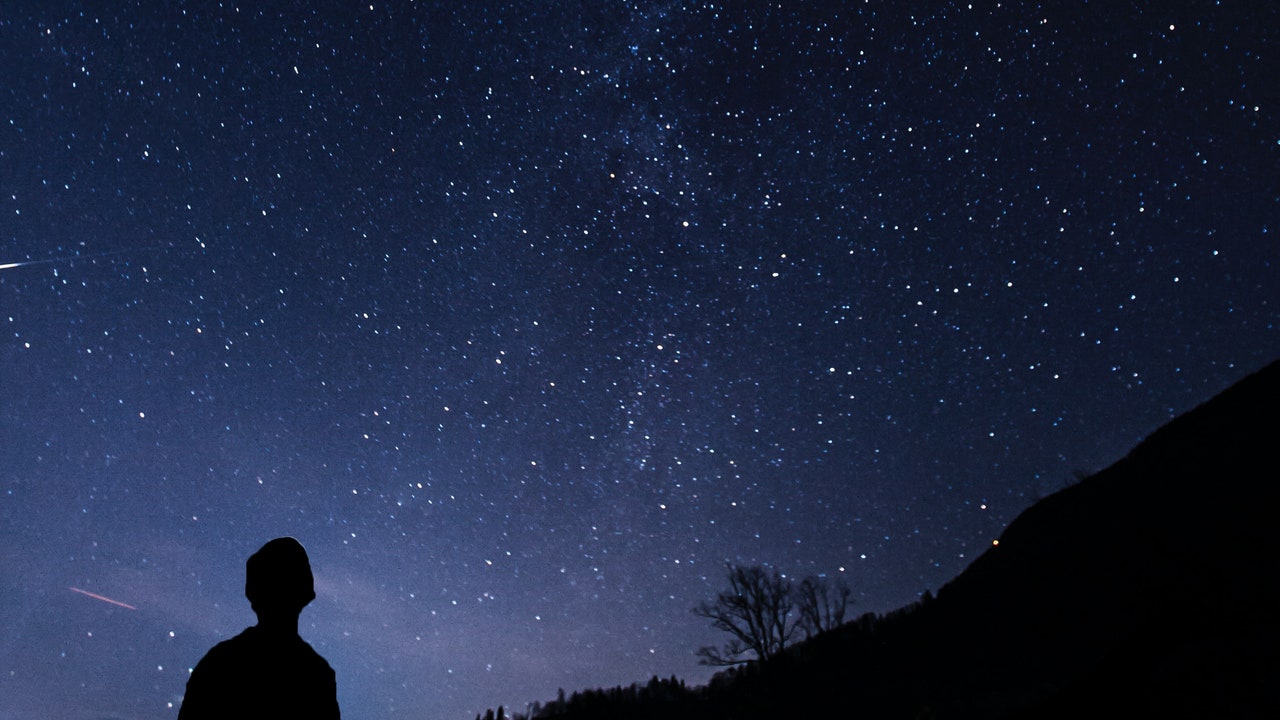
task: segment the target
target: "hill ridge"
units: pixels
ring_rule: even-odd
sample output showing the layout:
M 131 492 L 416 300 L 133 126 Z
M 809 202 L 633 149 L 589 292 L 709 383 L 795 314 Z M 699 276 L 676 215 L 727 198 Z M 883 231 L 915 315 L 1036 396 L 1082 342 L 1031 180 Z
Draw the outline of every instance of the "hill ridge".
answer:
M 826 716 L 834 706 L 869 718 L 1064 718 L 1081 716 L 1280 717 L 1280 539 L 1271 516 L 1280 505 L 1274 454 L 1280 404 L 1280 361 L 1276 361 L 1163 425 L 1114 464 L 1033 504 L 1014 519 L 992 546 L 931 597 L 883 616 L 868 615 L 793 646 L 771 661 L 719 673 L 705 688 L 688 689 L 674 679 L 659 684 L 662 693 L 616 690 L 587 691 L 533 713 L 538 718 L 758 718 Z

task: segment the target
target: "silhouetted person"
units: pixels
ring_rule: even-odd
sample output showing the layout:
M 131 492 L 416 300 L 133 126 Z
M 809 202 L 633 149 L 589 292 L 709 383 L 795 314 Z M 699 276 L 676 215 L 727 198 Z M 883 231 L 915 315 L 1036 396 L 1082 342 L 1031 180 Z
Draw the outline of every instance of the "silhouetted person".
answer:
M 302 609 L 315 597 L 313 578 L 305 549 L 296 539 L 285 537 L 270 541 L 247 561 L 245 594 L 258 618 L 258 624 L 213 647 L 195 667 L 189 679 L 178 716 L 179 720 L 249 720 L 259 718 L 337 720 L 340 716 L 336 696 L 335 674 L 326 661 L 298 636 L 298 618 Z

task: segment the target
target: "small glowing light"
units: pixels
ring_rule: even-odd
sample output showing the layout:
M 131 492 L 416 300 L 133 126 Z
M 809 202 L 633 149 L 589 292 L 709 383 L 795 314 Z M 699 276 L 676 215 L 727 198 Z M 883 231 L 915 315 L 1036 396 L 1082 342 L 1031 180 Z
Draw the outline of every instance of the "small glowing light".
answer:
M 993 547 L 994 546 L 998 546 L 1000 544 L 998 539 L 994 539 L 992 542 Z

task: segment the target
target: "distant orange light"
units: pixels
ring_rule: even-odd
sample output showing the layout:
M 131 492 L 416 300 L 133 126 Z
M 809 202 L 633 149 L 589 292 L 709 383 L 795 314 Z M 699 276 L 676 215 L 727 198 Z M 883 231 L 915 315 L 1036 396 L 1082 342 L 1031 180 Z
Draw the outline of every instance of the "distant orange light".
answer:
M 994 539 L 992 542 L 993 547 L 994 546 L 998 546 L 1000 544 L 998 539 Z

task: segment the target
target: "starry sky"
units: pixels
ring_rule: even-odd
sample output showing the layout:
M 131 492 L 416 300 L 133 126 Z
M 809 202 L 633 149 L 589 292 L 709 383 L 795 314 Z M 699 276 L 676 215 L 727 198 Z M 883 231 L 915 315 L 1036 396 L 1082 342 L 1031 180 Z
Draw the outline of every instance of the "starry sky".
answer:
M 0 30 L 0 718 L 174 718 L 189 670 L 210 646 L 254 622 L 243 592 L 243 561 L 267 539 L 291 533 L 309 548 L 320 597 L 303 613 L 300 631 L 335 668 L 346 717 L 467 719 L 501 703 L 514 710 L 566 691 L 671 676 L 706 682 L 694 650 L 721 638 L 689 609 L 723 587 L 724 563 L 763 564 L 793 577 L 843 578 L 854 590 L 854 613 L 891 611 L 955 576 L 1033 501 L 1115 461 L 1147 433 L 1279 355 L 1277 5 L 1265 2 L 545 2 L 88 3 L 6 2 Z

